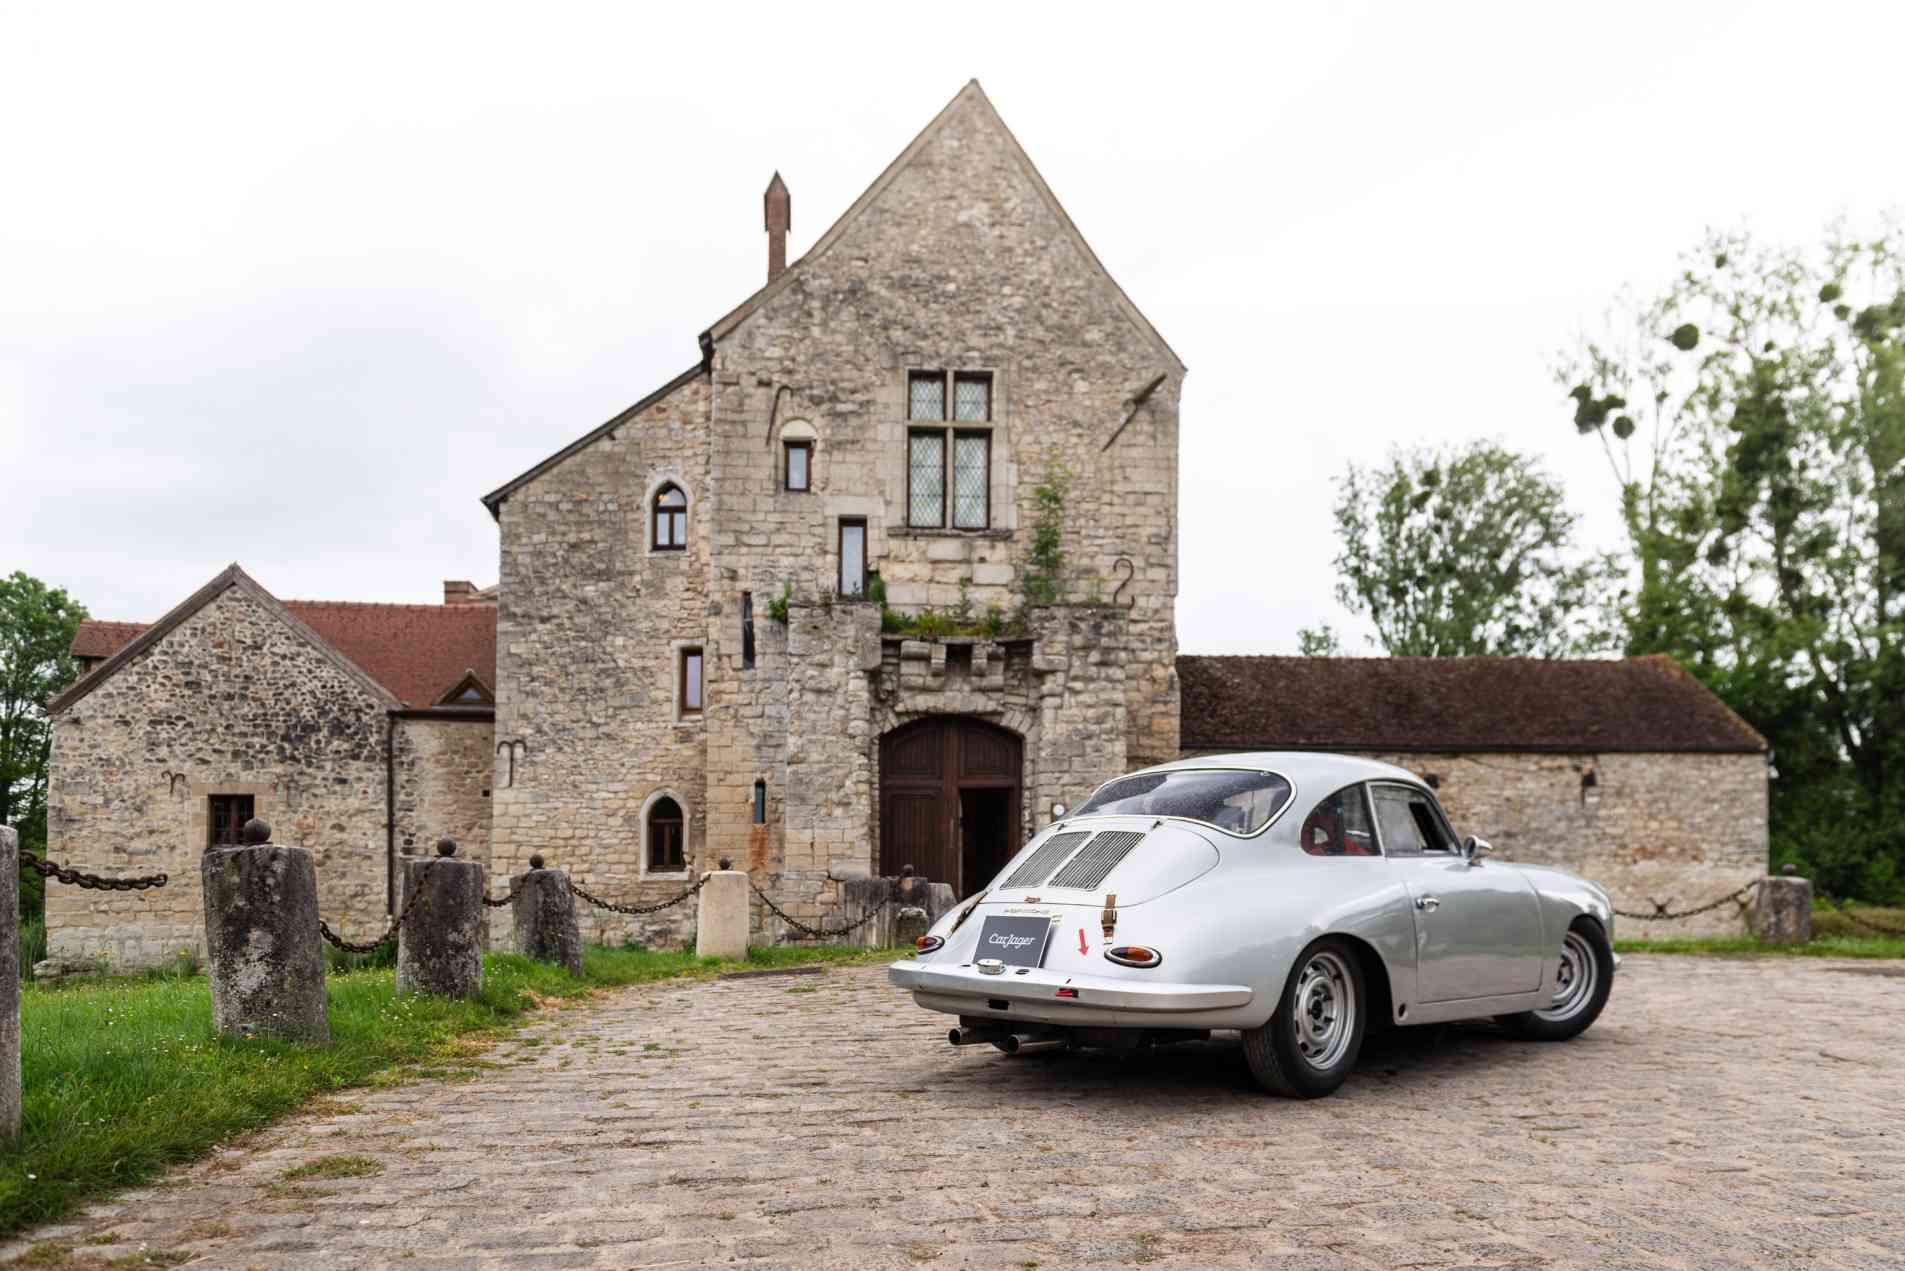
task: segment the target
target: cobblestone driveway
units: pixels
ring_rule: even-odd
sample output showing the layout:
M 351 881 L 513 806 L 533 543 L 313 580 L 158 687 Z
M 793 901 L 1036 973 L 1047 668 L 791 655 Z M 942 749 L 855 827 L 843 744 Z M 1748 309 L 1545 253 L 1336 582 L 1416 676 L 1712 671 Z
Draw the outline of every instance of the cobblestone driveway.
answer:
M 90 1252 L 191 1251 L 203 1266 L 618 1267 L 673 1265 L 1019 1267 L 1159 1263 L 1320 1269 L 1493 1265 L 1843 1268 L 1905 1265 L 1905 965 L 1628 958 L 1608 1013 L 1582 1040 L 1556 1047 L 1514 1042 L 1481 1028 L 1371 1053 L 1335 1098 L 1298 1104 L 1255 1092 L 1234 1039 L 1118 1059 L 1084 1054 L 1007 1059 L 988 1048 L 949 1049 L 943 1024 L 886 987 L 881 968 L 639 989 L 553 1016 L 493 1053 L 504 1066 L 464 1084 L 425 1083 L 347 1096 L 358 1110 L 312 1115 L 39 1238 L 118 1237 Z M 333 1153 L 364 1153 L 385 1163 L 382 1175 L 310 1184 L 329 1195 L 285 1194 L 287 1168 Z

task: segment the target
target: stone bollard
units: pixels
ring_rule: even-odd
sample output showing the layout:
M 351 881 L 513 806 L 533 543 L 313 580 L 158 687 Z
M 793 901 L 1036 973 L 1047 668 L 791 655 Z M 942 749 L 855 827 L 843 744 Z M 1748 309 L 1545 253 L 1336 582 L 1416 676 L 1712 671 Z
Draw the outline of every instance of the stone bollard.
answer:
M 1797 877 L 1795 866 L 1786 865 L 1779 876 L 1770 876 L 1762 880 L 1756 896 L 1753 912 L 1753 930 L 1758 939 L 1768 944 L 1805 944 L 1813 937 L 1811 919 L 1813 888 L 1809 880 Z
M 244 826 L 245 846 L 207 849 L 202 858 L 206 945 L 214 1027 L 219 1034 L 329 1043 L 330 1039 L 314 857 L 306 848 L 270 844 L 270 826 L 255 817 Z
M 697 958 L 713 956 L 744 961 L 747 955 L 750 920 L 748 876 L 746 872 L 731 870 L 728 859 L 722 859 L 718 870 L 707 874 L 698 897 L 696 952 Z
M 904 906 L 897 911 L 893 927 L 893 945 L 902 947 L 913 946 L 925 934 L 931 925 L 926 909 L 918 906 Z
M 9 895 L 0 901 L 0 1140 L 11 1141 L 19 1136 L 22 1110 L 20 1005 L 19 924 L 19 891 L 16 883 L 5 888 Z M 16 880 L 19 868 L 18 833 L 12 827 L 0 826 L 0 879 Z
M 529 871 L 516 876 L 513 883 L 512 913 L 516 946 L 519 952 L 534 958 L 560 964 L 579 977 L 583 974 L 583 948 L 575 913 L 575 902 L 567 872 L 545 867 L 542 855 L 531 855 Z
M 445 837 L 438 844 L 436 858 L 405 857 L 402 861 L 402 904 L 407 907 L 416 888 L 424 889 L 414 909 L 408 909 L 399 933 L 395 984 L 397 994 L 426 993 L 458 998 L 475 996 L 483 985 L 483 898 L 486 893 L 486 871 L 480 862 L 453 859 L 457 844 Z

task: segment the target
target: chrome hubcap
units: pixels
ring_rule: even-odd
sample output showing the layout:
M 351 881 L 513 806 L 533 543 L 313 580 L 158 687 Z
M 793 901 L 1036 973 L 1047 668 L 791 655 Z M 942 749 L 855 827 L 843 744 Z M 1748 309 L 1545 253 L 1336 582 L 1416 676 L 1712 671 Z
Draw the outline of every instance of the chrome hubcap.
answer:
M 1350 1042 L 1356 1012 L 1355 987 L 1348 968 L 1339 956 L 1324 950 L 1314 955 L 1299 973 L 1292 1008 L 1297 1051 L 1309 1065 L 1320 1070 L 1332 1068 L 1341 1059 Z
M 1533 1012 L 1538 1018 L 1554 1022 L 1566 1021 L 1583 1010 L 1595 994 L 1598 975 L 1598 964 L 1585 937 L 1572 929 L 1566 935 L 1557 969 L 1554 995 L 1550 1007 Z

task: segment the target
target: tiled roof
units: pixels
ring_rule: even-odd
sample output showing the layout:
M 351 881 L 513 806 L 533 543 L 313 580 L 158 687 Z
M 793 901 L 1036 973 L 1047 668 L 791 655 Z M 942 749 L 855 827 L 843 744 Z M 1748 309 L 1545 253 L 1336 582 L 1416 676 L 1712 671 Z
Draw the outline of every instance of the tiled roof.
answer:
M 1761 752 L 1766 741 L 1688 673 L 1664 656 L 1619 660 L 1551 660 L 1508 658 L 1320 658 L 1253 656 L 1180 656 L 1177 661 L 1181 690 L 1181 746 L 1188 751 L 1315 749 L 1375 751 Z
M 109 657 L 145 630 L 148 624 L 95 620 L 85 620 L 80 626 L 69 650 L 73 657 L 103 659 Z
M 333 648 L 409 706 L 433 706 L 472 669 L 493 693 L 496 680 L 496 609 L 489 604 L 439 605 L 408 605 L 294 600 L 283 606 Z M 83 622 L 70 648 L 74 656 L 107 658 L 148 629 L 146 624 L 94 621 Z

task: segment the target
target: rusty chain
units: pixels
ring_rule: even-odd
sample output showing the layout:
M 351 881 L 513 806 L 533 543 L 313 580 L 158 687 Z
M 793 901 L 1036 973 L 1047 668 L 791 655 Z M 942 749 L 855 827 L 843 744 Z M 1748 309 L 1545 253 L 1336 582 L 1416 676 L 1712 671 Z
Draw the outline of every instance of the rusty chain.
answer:
M 426 894 L 425 883 L 430 874 L 443 857 L 430 858 L 419 876 L 410 896 L 385 933 L 375 940 L 366 942 L 349 942 L 339 935 L 320 917 L 318 925 L 321 936 L 340 951 L 356 954 L 373 953 L 396 938 L 406 920 Z
M 773 914 L 805 937 L 829 939 L 845 935 L 865 925 L 891 905 L 897 897 L 897 888 L 890 889 L 886 897 L 878 903 L 869 907 L 857 920 L 837 928 L 828 928 L 812 926 L 792 917 L 783 910 L 750 877 L 749 884 L 752 891 Z
M 72 869 L 24 852 L 19 857 L 20 868 L 30 870 L 61 883 L 89 890 L 118 891 L 135 891 L 166 886 L 169 876 L 164 873 L 147 876 L 127 878 L 112 878 Z
M 612 903 L 594 896 L 571 879 L 570 886 L 574 894 L 595 907 L 619 914 L 632 916 L 658 912 L 679 904 L 697 894 L 705 884 L 709 875 L 704 873 L 701 878 L 683 892 L 665 901 L 645 905 Z
M 1649 898 L 1656 908 L 1651 914 L 1613 909 L 1613 913 L 1619 917 L 1641 921 L 1658 921 L 1683 919 L 1701 915 L 1733 902 L 1744 905 L 1745 899 L 1758 888 L 1763 880 L 1755 879 L 1734 892 L 1701 906 L 1688 910 L 1676 912 L 1669 910 L 1667 903 Z
M 500 908 L 511 904 L 518 893 L 519 888 L 513 887 L 507 894 L 499 898 L 492 899 L 486 893 L 482 898 L 483 905 L 492 908 Z

